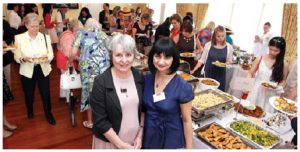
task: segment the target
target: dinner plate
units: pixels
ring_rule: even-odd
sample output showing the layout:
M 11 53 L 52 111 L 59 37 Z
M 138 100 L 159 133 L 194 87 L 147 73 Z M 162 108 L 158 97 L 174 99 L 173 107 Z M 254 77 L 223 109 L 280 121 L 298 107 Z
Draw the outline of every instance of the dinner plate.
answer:
M 274 82 L 264 81 L 262 83 L 261 81 L 261 85 L 266 88 L 273 90 L 277 89 L 278 88 L 278 84 Z M 262 84 L 265 84 L 270 86 L 266 86 Z
M 183 57 L 195 57 L 195 54 L 193 53 L 187 52 L 183 52 L 185 53 L 180 53 L 180 56 Z
M 2 51 L 11 51 L 17 49 L 13 47 L 7 47 L 2 49 L 4 50 Z
M 227 66 L 226 63 L 221 62 L 217 61 L 213 62 L 212 63 L 212 64 L 218 67 L 222 67 L 225 68 Z
M 276 107 L 275 105 L 275 101 L 277 98 L 281 98 L 278 96 L 274 96 L 270 98 L 269 97 L 269 102 L 273 108 L 287 115 L 292 116 L 297 116 L 297 113 L 293 113 L 287 112 Z M 294 103 L 297 108 L 297 103 L 296 102 L 286 98 L 283 99 L 287 100 L 288 103 Z

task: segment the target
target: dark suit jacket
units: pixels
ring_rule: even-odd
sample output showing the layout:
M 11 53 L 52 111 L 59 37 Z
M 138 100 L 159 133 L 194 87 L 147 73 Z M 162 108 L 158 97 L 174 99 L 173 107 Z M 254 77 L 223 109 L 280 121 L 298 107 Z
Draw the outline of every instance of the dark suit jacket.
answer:
M 110 68 L 100 75 L 95 78 L 94 84 L 90 98 L 90 105 L 92 110 L 93 122 L 94 123 L 92 131 L 95 136 L 100 139 L 104 141 L 109 142 L 108 141 L 103 134 L 111 128 L 118 134 L 120 130 L 122 117 L 122 112 L 119 99 L 117 95 L 113 81 L 112 75 L 111 68 Z M 139 116 L 139 120 L 140 120 L 142 100 L 143 98 L 143 83 L 144 81 L 141 72 L 136 69 L 131 68 L 133 75 L 139 99 L 139 110 L 138 108 Z
M 105 23 L 104 25 L 105 12 L 103 9 L 99 14 L 99 23 L 102 24 L 102 28 L 108 30 L 109 30 L 109 27 L 106 27 Z M 109 14 L 111 15 L 112 14 L 112 10 L 109 10 Z

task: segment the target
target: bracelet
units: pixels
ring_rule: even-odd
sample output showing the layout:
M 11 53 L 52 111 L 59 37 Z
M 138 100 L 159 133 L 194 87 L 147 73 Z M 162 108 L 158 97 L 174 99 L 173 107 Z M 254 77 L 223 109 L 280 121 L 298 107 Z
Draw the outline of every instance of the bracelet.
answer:
M 142 125 L 138 126 L 141 128 L 144 128 L 144 126 Z

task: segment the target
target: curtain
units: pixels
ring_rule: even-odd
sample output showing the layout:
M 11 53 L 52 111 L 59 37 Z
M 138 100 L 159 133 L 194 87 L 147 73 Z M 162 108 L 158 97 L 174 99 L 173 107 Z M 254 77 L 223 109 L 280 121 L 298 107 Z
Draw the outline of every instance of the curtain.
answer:
M 285 59 L 288 63 L 292 63 L 294 59 L 298 58 L 297 57 L 297 4 L 293 3 L 289 4 L 285 3 L 287 4 L 284 4 L 283 16 L 282 27 L 282 37 L 284 37 L 286 41 L 286 48 Z

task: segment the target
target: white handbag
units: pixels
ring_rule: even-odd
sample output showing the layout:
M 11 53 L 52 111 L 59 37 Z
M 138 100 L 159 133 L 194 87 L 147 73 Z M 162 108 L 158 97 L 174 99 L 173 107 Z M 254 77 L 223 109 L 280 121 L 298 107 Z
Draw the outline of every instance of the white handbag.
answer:
M 69 69 L 69 67 L 67 71 L 67 72 L 61 74 L 60 81 L 60 88 L 63 89 L 77 89 L 82 87 L 81 81 L 80 74 L 79 75 L 73 67 L 73 71 L 72 74 L 70 74 Z

